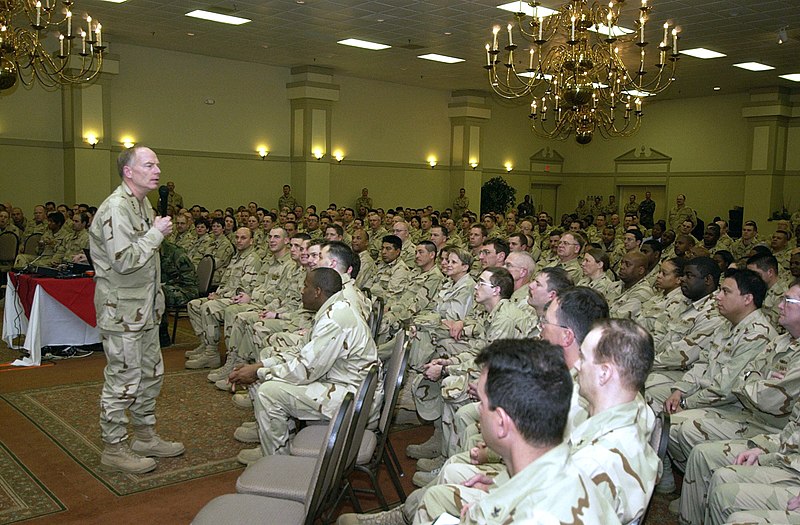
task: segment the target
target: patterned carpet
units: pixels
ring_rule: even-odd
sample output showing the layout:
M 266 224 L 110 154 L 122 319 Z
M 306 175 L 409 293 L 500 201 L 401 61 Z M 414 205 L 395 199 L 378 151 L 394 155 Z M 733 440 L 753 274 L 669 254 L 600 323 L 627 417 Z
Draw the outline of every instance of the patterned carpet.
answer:
M 4 525 L 32 518 L 60 512 L 66 510 L 65 506 L 42 484 L 31 473 L 6 446 L 0 443 L 0 524 Z
M 11 393 L 0 396 L 26 417 L 85 469 L 117 495 L 126 495 L 243 467 L 235 459 L 239 451 L 247 446 L 232 439 L 232 431 L 247 419 L 248 412 L 233 407 L 229 394 L 216 390 L 206 379 L 207 371 L 181 371 L 167 374 L 157 407 L 158 430 L 161 435 L 185 443 L 187 453 L 179 457 L 159 459 L 157 469 L 150 473 L 137 475 L 103 471 L 99 462 L 102 448 L 98 417 L 98 404 L 102 383 L 94 382 L 54 387 Z

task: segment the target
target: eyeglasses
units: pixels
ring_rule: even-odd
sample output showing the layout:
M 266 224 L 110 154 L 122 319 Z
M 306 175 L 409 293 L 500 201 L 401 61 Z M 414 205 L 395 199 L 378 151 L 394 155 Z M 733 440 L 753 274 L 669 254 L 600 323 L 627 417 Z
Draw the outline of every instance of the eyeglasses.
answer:
M 780 300 L 785 303 L 796 304 L 800 304 L 800 299 L 795 298 L 791 298 L 785 296 Z
M 483 280 L 479 280 L 477 283 L 478 286 L 486 286 L 490 288 L 498 287 L 495 285 L 490 282 L 485 281 Z
M 545 325 L 549 325 L 558 327 L 564 329 L 570 329 L 570 327 L 556 323 L 550 322 L 543 318 L 539 318 L 539 322 L 538 323 L 540 331 L 544 326 Z
M 558 245 L 561 245 L 566 246 L 571 245 L 578 245 L 580 244 L 576 242 L 560 241 L 559 240 Z

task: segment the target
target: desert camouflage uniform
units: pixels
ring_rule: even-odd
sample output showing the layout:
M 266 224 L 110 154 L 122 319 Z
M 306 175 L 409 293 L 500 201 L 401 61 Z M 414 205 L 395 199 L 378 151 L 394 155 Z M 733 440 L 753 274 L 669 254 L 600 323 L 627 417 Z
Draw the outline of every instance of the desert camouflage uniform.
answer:
M 278 213 L 285 207 L 292 211 L 294 210 L 294 208 L 300 205 L 296 198 L 291 194 L 287 196 L 282 194 L 278 199 Z
M 401 251 L 399 258 L 404 262 L 409 269 L 415 267 L 416 253 L 416 245 L 410 238 L 404 242 L 402 246 Z
M 215 293 L 219 297 L 215 299 L 201 298 L 190 301 L 187 306 L 188 315 L 192 326 L 195 332 L 207 346 L 216 346 L 219 342 L 221 325 L 223 324 L 225 308 L 233 304 L 231 299 L 240 292 L 251 293 L 256 284 L 256 279 L 261 268 L 261 260 L 254 248 L 250 246 L 245 250 L 236 254 L 231 261 L 223 276 L 222 283 Z
M 229 352 L 238 352 L 240 345 L 244 344 L 249 348 L 240 355 L 254 355 L 254 350 L 247 344 L 252 340 L 251 333 L 252 323 L 258 320 L 262 311 L 278 312 L 282 307 L 286 307 L 289 311 L 294 311 L 300 308 L 301 283 L 305 280 L 305 272 L 302 272 L 302 281 L 300 277 L 299 266 L 291 259 L 291 255 L 287 250 L 280 256 L 270 258 L 268 262 L 263 262 L 260 271 L 256 278 L 256 285 L 250 295 L 250 302 L 242 304 L 231 304 L 224 309 L 223 320 L 226 347 Z
M 579 258 L 575 258 L 566 262 L 562 262 L 557 259 L 554 264 L 550 263 L 545 265 L 544 267 L 551 266 L 562 268 L 567 272 L 574 283 L 578 282 L 583 278 L 583 274 Z
M 182 248 L 188 253 L 192 246 L 196 238 L 196 234 L 190 226 L 184 233 L 178 233 L 176 229 L 167 239 Z
M 448 279 L 442 286 L 435 300 L 435 305 L 432 310 L 421 313 L 413 318 L 413 324 L 416 328 L 416 335 L 410 338 L 410 345 L 409 368 L 413 371 L 422 372 L 422 366 L 430 361 L 434 354 L 433 345 L 441 338 L 450 338 L 449 331 L 442 323 L 443 320 L 464 320 L 472 307 L 475 281 L 470 275 L 466 274 L 457 282 Z
M 38 257 L 36 264 L 39 266 L 49 266 L 54 263 L 53 259 L 56 253 L 65 242 L 68 236 L 73 230 L 63 227 L 54 234 L 51 230 L 47 229 L 40 239 L 41 252 L 39 255 L 35 254 L 19 254 L 16 258 L 14 265 L 15 268 L 21 268 L 34 261 Z
M 196 269 L 200 261 L 206 254 L 210 253 L 210 248 L 213 238 L 213 234 L 207 233 L 200 236 L 195 236 L 194 240 L 191 246 L 186 251 Z
M 172 192 L 168 194 L 167 200 L 168 206 L 172 206 L 175 210 L 177 212 L 180 208 L 184 207 L 183 198 L 181 195 L 176 192 Z
M 644 303 L 641 310 L 634 320 L 652 334 L 656 324 L 661 319 L 669 319 L 677 316 L 686 309 L 690 301 L 682 292 L 680 285 L 665 295 L 657 291 L 656 294 Z
M 652 333 L 655 345 L 655 356 L 653 369 L 646 382 L 646 397 L 651 406 L 658 410 L 671 394 L 671 387 L 698 359 L 702 350 L 708 347 L 716 334 L 726 321 L 719 313 L 712 293 L 687 305 L 684 311 L 670 317 L 656 319 Z
M 688 409 L 711 407 L 725 405 L 735 402 L 736 398 L 732 391 L 736 381 L 754 357 L 758 355 L 777 334 L 761 310 L 755 310 L 734 326 L 728 321 L 715 338 L 710 348 L 702 354 L 697 363 L 672 387 L 672 391 L 681 390 Z M 680 466 L 684 465 L 691 450 L 687 443 L 679 437 L 684 427 L 691 427 L 695 418 L 703 416 L 704 410 L 685 410 L 672 415 L 669 447 L 670 455 L 674 463 Z
M 194 267 L 184 250 L 171 242 L 165 240 L 161 245 L 161 253 L 160 257 L 161 267 L 161 281 L 167 307 L 173 307 L 186 304 L 198 296 L 198 284 L 197 275 Z
M 784 328 L 780 325 L 778 321 L 780 313 L 778 308 L 784 295 L 788 289 L 791 283 L 780 278 L 773 286 L 768 289 L 762 305 L 762 310 L 779 333 L 784 333 Z
M 544 454 L 508 480 L 500 482 L 487 493 L 480 490 L 456 485 L 438 485 L 430 488 L 426 493 L 415 517 L 414 523 L 430 523 L 445 511 L 458 517 L 463 504 L 472 503 L 461 522 L 468 524 L 503 524 L 515 521 L 533 523 L 581 523 L 585 525 L 598 524 L 610 525 L 620 523 L 608 501 L 600 493 L 593 481 L 578 471 L 570 460 L 568 444 L 561 444 Z
M 363 381 L 370 367 L 378 362 L 377 351 L 366 323 L 357 313 L 358 306 L 350 303 L 341 293 L 336 293 L 323 304 L 315 316 L 310 342 L 300 348 L 274 352 L 272 356 L 262 360 L 264 367 L 258 370 L 259 379 L 263 382 L 258 386 L 251 387 L 262 449 L 267 454 L 288 454 L 287 446 L 289 439 L 289 418 L 305 420 L 323 420 L 331 418 L 348 392 L 355 392 Z M 373 405 L 380 406 L 382 400 L 377 395 Z
M 227 237 L 223 234 L 218 237 L 214 237 L 213 234 L 209 234 L 213 237 L 206 253 L 213 256 L 215 264 L 215 270 L 212 279 L 212 284 L 218 284 L 222 282 L 222 278 L 228 265 L 232 259 L 235 249 Z
M 741 380 L 734 388 L 734 393 L 744 408 L 740 405 L 709 410 L 703 420 L 697 419 L 695 423 L 705 436 L 704 440 L 709 441 L 750 438 L 763 434 L 779 434 L 792 416 L 793 407 L 798 407 L 795 403 L 800 394 L 800 344 L 785 333 L 776 340 L 754 360 L 741 377 L 748 376 L 746 380 Z M 707 490 L 713 470 L 732 463 L 738 453 L 747 448 L 744 441 L 725 441 L 705 445 L 690 454 L 685 477 L 683 494 L 686 499 L 684 514 L 686 523 L 701 523 L 706 502 Z M 772 377 L 774 371 L 785 375 L 782 379 Z M 732 443 L 742 445 L 729 452 Z
M 778 261 L 779 270 L 790 270 L 790 262 L 791 254 L 793 247 L 789 245 L 781 251 L 773 253 L 773 257 L 774 255 Z
M 434 302 L 446 279 L 436 264 L 430 270 L 423 272 L 418 267 L 411 271 L 410 281 L 406 289 L 400 296 L 386 303 L 380 331 L 381 339 L 390 338 L 401 329 L 402 323 L 423 312 L 432 310 Z
M 147 199 L 139 201 L 123 182 L 99 207 L 90 229 L 90 248 L 95 270 L 95 305 L 97 321 L 107 361 L 104 373 L 105 380 L 100 401 L 100 424 L 104 443 L 114 444 L 126 440 L 128 418 L 125 410 L 130 412 L 132 423 L 137 426 L 153 426 L 155 422 L 155 403 L 162 385 L 164 369 L 158 334 L 158 327 L 165 305 L 160 283 L 160 260 L 158 249 L 164 238 L 161 232 L 153 226 L 154 213 Z
M 642 516 L 652 493 L 660 465 L 660 460 L 649 444 L 649 439 L 655 420 L 655 416 L 642 397 L 638 395 L 635 400 L 603 411 L 589 418 L 571 432 L 569 439 L 572 461 L 584 475 L 595 483 L 600 491 L 612 504 L 621 523 L 628 523 Z
M 609 303 L 615 300 L 619 296 L 620 292 L 619 282 L 612 281 L 608 275 L 605 272 L 600 278 L 593 280 L 588 280 L 584 279 L 583 285 L 588 287 L 600 293 Z
M 693 209 L 685 205 L 679 209 L 676 205 L 670 209 L 667 222 L 668 228 L 673 230 L 677 233 L 682 223 L 687 219 L 692 221 L 695 225 L 697 224 L 696 215 Z
M 377 267 L 375 261 L 370 255 L 368 250 L 364 250 L 358 254 L 361 264 L 359 272 L 356 278 L 356 286 L 359 288 L 366 288 L 371 289 L 375 281 L 377 274 Z
M 37 223 L 33 220 L 28 220 L 24 230 L 24 235 L 26 238 L 32 235 L 37 233 L 44 234 L 49 231 L 47 219 L 41 223 Z M 65 216 L 65 226 L 71 225 L 70 221 L 70 217 Z
M 469 198 L 465 196 L 461 197 L 459 196 L 454 200 L 453 205 L 453 220 L 459 220 L 465 211 L 469 210 Z
M 371 289 L 372 295 L 384 298 L 387 303 L 396 298 L 401 296 L 408 286 L 411 275 L 408 267 L 400 256 L 389 264 L 382 261 L 377 264 L 377 272 L 374 284 Z
M 462 337 L 464 341 L 462 352 L 454 355 L 440 347 L 435 350 L 443 357 L 447 358 L 453 363 L 443 368 L 443 377 L 438 381 L 431 381 L 421 374 L 415 376 L 412 385 L 415 405 L 418 413 L 422 418 L 429 421 L 442 417 L 443 439 L 443 450 L 457 448 L 458 436 L 454 427 L 455 414 L 458 409 L 469 402 L 468 383 L 477 381 L 480 371 L 474 360 L 480 350 L 498 339 L 520 339 L 528 337 L 530 318 L 508 299 L 501 299 L 490 313 L 481 308 L 475 324 L 464 330 Z
M 647 281 L 643 278 L 628 289 L 620 289 L 621 293 L 618 297 L 609 303 L 609 316 L 612 318 L 632 319 L 639 315 L 643 304 L 653 296 L 654 290 Z
M 79 254 L 83 254 L 83 250 L 89 247 L 89 235 L 88 230 L 84 229 L 79 231 L 73 231 L 69 234 L 65 236 L 64 241 L 57 246 L 51 260 L 51 264 L 67 263 L 72 262 L 72 257 Z
M 743 510 L 755 509 L 784 510 L 789 499 L 800 493 L 800 456 L 797 451 L 800 444 L 800 404 L 796 404 L 785 428 L 779 433 L 756 435 L 747 440 L 723 441 L 701 444 L 693 452 L 687 465 L 687 478 L 692 475 L 691 491 L 683 490 L 688 495 L 686 502 L 681 501 L 681 522 L 686 523 L 726 523 L 731 513 Z M 743 466 L 733 465 L 735 457 L 743 451 L 756 446 L 764 451 L 758 458 L 758 466 Z M 703 490 L 707 487 L 708 498 L 706 507 Z
M 373 209 L 373 202 L 372 198 L 368 196 L 366 197 L 361 196 L 356 199 L 355 203 L 355 207 L 354 209 L 357 214 L 362 206 L 368 210 Z
M 378 261 L 380 258 L 380 251 L 382 247 L 382 242 L 383 237 L 390 234 L 382 225 L 377 231 L 367 230 L 369 237 L 369 251 L 370 255 L 374 260 Z

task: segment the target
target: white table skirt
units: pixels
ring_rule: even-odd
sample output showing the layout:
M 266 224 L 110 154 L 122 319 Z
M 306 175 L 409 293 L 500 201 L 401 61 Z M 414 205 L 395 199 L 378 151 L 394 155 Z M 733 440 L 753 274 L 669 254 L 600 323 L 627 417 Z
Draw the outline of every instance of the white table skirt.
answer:
M 41 364 L 41 347 L 54 345 L 63 346 L 71 345 L 76 346 L 100 343 L 100 336 L 98 330 L 85 322 L 47 293 L 42 287 L 37 285 L 32 303 L 30 320 L 26 316 L 13 283 L 8 279 L 5 302 L 2 339 L 12 348 L 21 348 L 13 344 L 13 338 L 22 335 L 26 335 L 23 347 L 29 352 L 29 356 L 12 362 L 12 366 L 37 366 Z

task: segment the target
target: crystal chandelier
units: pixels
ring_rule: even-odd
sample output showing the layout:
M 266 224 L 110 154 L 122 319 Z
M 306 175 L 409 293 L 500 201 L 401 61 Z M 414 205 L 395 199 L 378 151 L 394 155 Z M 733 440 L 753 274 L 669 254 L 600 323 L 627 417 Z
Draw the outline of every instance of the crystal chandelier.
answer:
M 15 85 L 18 79 L 25 85 L 30 86 L 36 78 L 46 87 L 53 87 L 57 85 L 89 82 L 96 77 L 101 70 L 105 46 L 102 39 L 102 26 L 87 15 L 85 20 L 73 20 L 73 0 L 64 0 L 60 5 L 54 0 L 35 1 L 27 0 L 0 0 L 0 91 L 9 89 Z M 51 53 L 44 48 L 47 41 L 56 50 Z
M 587 0 L 571 0 L 556 11 L 543 7 L 539 1 L 520 2 L 515 25 L 524 40 L 531 43 L 520 58 L 514 24 L 507 25 L 507 45 L 501 50 L 498 42 L 505 39 L 499 26 L 493 28 L 492 44 L 486 44 L 486 66 L 489 82 L 496 94 L 509 99 L 531 96 L 530 115 L 532 131 L 545 138 L 566 140 L 574 131 L 578 144 L 588 144 L 596 131 L 605 138 L 630 136 L 638 130 L 641 122 L 643 98 L 664 91 L 675 79 L 675 71 L 679 54 L 677 45 L 679 29 L 663 23 L 663 37 L 652 54 L 647 53 L 649 43 L 645 39 L 645 29 L 651 10 L 647 0 L 642 0 L 632 29 L 626 29 L 618 24 L 625 0 L 611 0 L 606 6 L 596 2 L 589 6 Z M 638 57 L 638 68 L 630 72 L 623 61 L 623 46 Z

